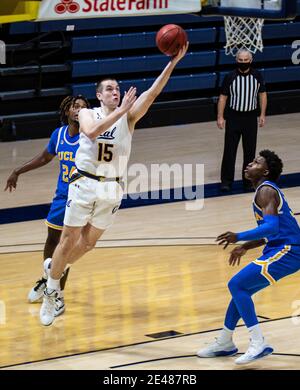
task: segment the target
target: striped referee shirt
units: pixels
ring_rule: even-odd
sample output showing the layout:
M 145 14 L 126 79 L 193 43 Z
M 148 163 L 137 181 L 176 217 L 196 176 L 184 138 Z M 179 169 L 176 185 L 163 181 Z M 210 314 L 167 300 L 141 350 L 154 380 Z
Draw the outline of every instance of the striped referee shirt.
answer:
M 257 110 L 258 102 L 258 94 L 266 91 L 265 83 L 261 74 L 258 70 L 250 68 L 249 72 L 245 73 L 241 72 L 237 69 L 227 74 L 223 82 L 221 90 L 221 94 L 229 97 L 229 106 L 232 110 L 240 112 L 249 112 Z

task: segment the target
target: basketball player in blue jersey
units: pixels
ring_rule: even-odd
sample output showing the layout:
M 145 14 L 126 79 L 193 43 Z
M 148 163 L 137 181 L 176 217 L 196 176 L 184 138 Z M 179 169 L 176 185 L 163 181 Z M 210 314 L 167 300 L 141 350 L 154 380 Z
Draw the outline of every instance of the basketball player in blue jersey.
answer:
M 248 351 L 235 360 L 235 364 L 245 364 L 255 361 L 272 353 L 274 348 L 266 344 L 258 322 L 253 301 L 251 297 L 255 293 L 287 276 L 296 272 L 300 269 L 300 228 L 282 193 L 276 183 L 282 171 L 283 163 L 273 151 L 263 150 L 245 170 L 245 177 L 249 179 L 256 190 L 253 202 L 254 213 L 258 226 L 254 229 L 239 233 L 227 232 L 220 235 L 217 239 L 220 245 L 224 245 L 224 249 L 231 243 L 241 241 L 246 242 L 232 250 L 229 260 L 229 266 L 239 265 L 241 257 L 250 249 L 265 245 L 262 255 L 244 268 L 230 280 L 228 285 L 232 298 L 227 310 L 224 326 L 215 342 L 196 353 L 200 357 L 205 358 L 235 355 L 238 350 L 232 340 L 232 335 L 239 320 L 241 317 L 249 330 L 250 338 L 250 343 Z
M 61 121 L 64 125 L 54 131 L 46 148 L 39 154 L 31 160 L 20 167 L 14 170 L 8 179 L 5 189 L 11 191 L 16 188 L 19 175 L 46 165 L 57 155 L 60 162 L 60 173 L 58 178 L 57 187 L 47 218 L 45 222 L 48 227 L 48 234 L 44 248 L 43 256 L 45 260 L 51 257 L 59 241 L 63 227 L 63 222 L 68 193 L 69 179 L 75 168 L 75 155 L 79 145 L 79 127 L 78 116 L 81 109 L 90 107 L 89 103 L 85 97 L 80 95 L 75 97 L 71 96 L 66 97 L 62 102 L 60 106 L 60 111 Z M 28 294 L 28 300 L 32 303 L 39 301 L 43 295 L 47 280 L 47 268 L 42 278 L 37 281 L 35 285 Z M 64 310 L 64 305 L 63 292 L 56 301 L 56 315 L 62 314 Z M 67 269 L 61 281 L 61 290 L 63 291 L 68 273 Z

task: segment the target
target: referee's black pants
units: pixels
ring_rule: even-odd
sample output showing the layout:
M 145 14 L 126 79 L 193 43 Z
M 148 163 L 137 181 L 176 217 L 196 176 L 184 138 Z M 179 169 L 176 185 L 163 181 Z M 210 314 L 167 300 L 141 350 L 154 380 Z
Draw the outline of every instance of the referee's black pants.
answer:
M 230 186 L 234 180 L 234 174 L 237 151 L 241 136 L 242 137 L 243 155 L 244 156 L 243 163 L 243 169 L 242 173 L 243 181 L 243 185 L 245 188 L 249 187 L 251 183 L 244 177 L 244 170 L 249 163 L 252 162 L 255 157 L 257 140 L 257 126 L 258 128 L 257 112 L 245 113 L 236 112 L 231 110 L 226 120 L 224 150 L 221 171 L 221 184 Z

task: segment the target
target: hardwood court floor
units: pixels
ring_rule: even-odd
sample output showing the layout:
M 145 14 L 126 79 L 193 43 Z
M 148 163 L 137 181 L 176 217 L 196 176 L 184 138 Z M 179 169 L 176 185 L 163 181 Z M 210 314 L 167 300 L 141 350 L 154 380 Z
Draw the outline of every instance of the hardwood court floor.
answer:
M 0 255 L 2 313 L 0 363 L 1 367 L 67 356 L 119 347 L 123 348 L 104 353 L 104 359 L 98 358 L 97 363 L 92 363 L 89 368 L 107 368 L 140 361 L 151 361 L 139 367 L 147 369 L 160 367 L 150 360 L 176 355 L 189 355 L 183 363 L 184 367 L 203 365 L 207 367 L 209 362 L 201 363 L 194 359 L 195 351 L 208 339 L 212 338 L 212 334 L 197 334 L 221 327 L 225 310 L 229 299 L 226 283 L 236 270 L 227 266 L 226 253 L 215 245 L 176 245 L 172 246 L 155 246 L 111 248 L 97 248 L 74 266 L 71 273 L 66 294 L 67 310 L 51 327 L 42 327 L 39 322 L 39 304 L 28 304 L 25 299 L 34 277 L 38 276 L 37 263 L 42 255 L 38 252 Z M 292 304 L 300 298 L 299 274 L 284 280 L 278 285 L 261 292 L 255 299 L 259 317 L 272 320 L 291 316 L 296 309 Z M 267 338 L 272 334 L 276 340 L 284 329 L 281 352 L 300 352 L 294 344 L 296 338 L 291 338 L 291 333 L 299 340 L 299 325 L 294 325 L 291 319 L 287 319 L 282 328 L 276 321 L 265 324 Z M 141 345 L 127 349 L 123 346 L 155 340 L 148 335 L 171 330 L 176 331 L 188 336 Z M 182 365 L 171 360 L 164 362 L 164 368 L 182 368 Z M 57 367 L 58 362 L 43 362 L 39 367 Z M 286 356 L 278 364 L 284 368 L 291 363 Z M 245 348 L 246 338 L 242 331 L 242 347 Z M 244 259 L 249 261 L 255 254 L 255 250 Z M 86 361 L 76 368 L 88 368 Z M 72 362 L 66 362 L 68 368 L 75 367 Z M 300 356 L 296 361 L 300 369 Z M 107 354 L 112 356 L 107 360 Z M 61 368 L 67 367 L 62 363 Z M 189 347 L 184 346 L 188 342 Z
M 239 268 L 232 269 L 227 264 L 228 252 L 212 244 L 214 237 L 227 230 L 238 231 L 252 228 L 255 224 L 251 208 L 252 194 L 205 199 L 204 209 L 192 212 L 186 209 L 186 202 L 119 210 L 115 224 L 104 235 L 97 248 L 76 264 L 71 271 L 66 293 L 67 311 L 50 327 L 41 326 L 38 319 L 40 304 L 27 304 L 26 296 L 34 281 L 40 277 L 42 250 L 47 231 L 42 220 L 0 225 L 0 366 L 15 369 L 106 369 L 110 368 L 139 369 L 234 369 L 233 358 L 200 360 L 195 355 L 196 351 L 213 338 L 223 323 L 224 313 L 229 297 L 227 281 Z M 218 182 L 222 155 L 224 132 L 217 129 L 215 122 L 139 130 L 134 137 L 131 164 L 142 163 L 149 167 L 151 163 L 167 164 L 201 163 L 205 165 L 205 183 Z M 300 326 L 295 316 L 300 314 L 300 286 L 298 273 L 259 293 L 255 298 L 264 333 L 278 353 L 250 367 L 262 369 L 300 369 Z M 285 173 L 299 172 L 299 153 L 300 135 L 298 128 L 300 114 L 267 117 L 267 126 L 259 131 L 257 150 L 268 148 L 275 150 L 285 162 Z M 48 203 L 52 199 L 58 172 L 57 166 L 50 165 L 20 177 L 17 191 L 11 194 L 0 191 L 1 208 Z M 3 188 L 10 171 L 44 149 L 47 139 L 0 144 L 0 180 Z M 299 187 L 284 190 L 292 210 L 299 212 Z M 245 327 L 238 328 L 236 339 L 242 353 L 247 347 L 248 337 Z M 165 339 L 153 339 L 148 335 L 171 330 L 183 333 L 178 336 Z M 241 155 L 240 149 L 236 167 L 236 178 L 240 179 Z M 250 252 L 243 264 L 258 254 L 258 250 Z M 148 177 L 141 177 L 141 184 L 147 187 Z M 159 185 L 155 181 L 151 190 Z M 40 363 L 22 364 L 36 361 Z

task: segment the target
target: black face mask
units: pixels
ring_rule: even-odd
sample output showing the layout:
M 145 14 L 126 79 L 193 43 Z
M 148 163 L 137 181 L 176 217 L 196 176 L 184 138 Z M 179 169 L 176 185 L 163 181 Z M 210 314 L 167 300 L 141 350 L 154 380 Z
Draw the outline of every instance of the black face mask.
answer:
M 246 62 L 244 63 L 238 63 L 238 68 L 243 72 L 248 71 L 250 69 L 251 65 L 251 63 L 250 62 Z

